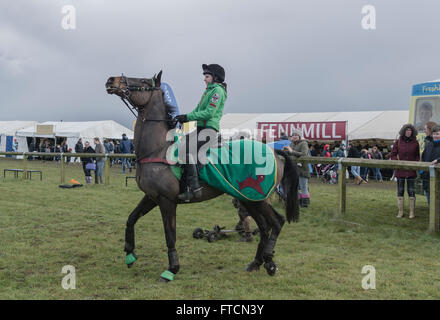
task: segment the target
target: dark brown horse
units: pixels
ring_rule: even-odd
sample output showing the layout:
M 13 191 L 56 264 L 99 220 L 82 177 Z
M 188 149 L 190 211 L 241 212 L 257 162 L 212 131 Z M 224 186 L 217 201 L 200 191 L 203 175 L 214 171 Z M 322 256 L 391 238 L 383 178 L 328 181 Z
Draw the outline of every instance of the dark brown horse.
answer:
M 138 257 L 134 254 L 135 244 L 134 226 L 137 220 L 157 206 L 160 208 L 165 232 L 166 242 L 168 248 L 169 268 L 161 275 L 160 280 L 168 281 L 173 280 L 175 275 L 179 270 L 179 264 L 177 252 L 175 247 L 176 239 L 176 206 L 180 203 L 177 197 L 180 191 L 179 183 L 166 160 L 166 151 L 173 142 L 167 141 L 167 132 L 176 125 L 169 113 L 170 108 L 164 101 L 163 93 L 160 88 L 162 71 L 151 79 L 139 78 L 128 78 L 124 76 L 110 77 L 106 84 L 107 93 L 118 95 L 125 103 L 126 99 L 137 113 L 134 135 L 135 152 L 137 160 L 136 179 L 138 187 L 146 194 L 129 216 L 126 224 L 125 241 L 126 263 L 130 268 Z M 245 202 L 241 202 L 257 224 L 261 235 L 255 258 L 247 267 L 247 271 L 257 270 L 263 264 L 269 275 L 275 275 L 277 267 L 273 260 L 275 243 L 285 220 L 271 205 L 268 201 Z M 285 158 L 284 162 L 277 156 L 277 184 L 281 183 L 286 196 L 286 215 L 288 222 L 297 221 L 299 217 L 299 210 L 297 194 L 298 190 L 298 173 L 296 165 L 282 152 L 277 152 Z M 220 196 L 223 192 L 203 184 L 202 197 L 193 202 L 205 201 Z

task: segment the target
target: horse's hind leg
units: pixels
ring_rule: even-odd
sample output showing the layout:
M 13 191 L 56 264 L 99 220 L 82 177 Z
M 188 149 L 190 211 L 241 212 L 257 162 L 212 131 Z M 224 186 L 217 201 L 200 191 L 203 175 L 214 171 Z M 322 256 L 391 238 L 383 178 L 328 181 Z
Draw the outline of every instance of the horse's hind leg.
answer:
M 174 276 L 178 273 L 180 267 L 176 247 L 175 249 L 176 237 L 176 203 L 170 200 L 165 197 L 161 197 L 159 203 L 160 208 L 162 216 L 163 223 L 165 234 L 166 242 L 168 250 L 168 256 L 169 264 L 168 269 L 161 274 L 160 280 L 166 282 L 174 280 Z
M 265 202 L 258 203 L 242 203 L 247 209 L 256 222 L 260 230 L 260 234 L 261 238 L 254 261 L 249 264 L 246 270 L 251 271 L 258 270 L 263 263 L 266 270 L 269 275 L 273 275 L 277 272 L 277 267 L 273 259 L 276 242 L 279 235 L 284 224 L 285 220 L 272 206 Z
M 266 219 L 271 226 L 271 232 L 263 253 L 264 266 L 266 270 L 269 275 L 275 275 L 277 270 L 277 266 L 273 260 L 274 255 L 275 251 L 274 250 L 276 243 L 278 237 L 285 222 L 285 220 L 270 204 L 265 204 L 264 207 L 265 207 L 263 211 Z
M 153 209 L 156 205 L 156 203 L 152 201 L 149 197 L 146 196 L 140 201 L 138 205 L 130 214 L 126 224 L 125 237 L 125 245 L 124 250 L 126 253 L 126 263 L 129 268 L 133 265 L 137 258 L 136 254 L 134 253 L 135 243 L 135 236 L 134 227 L 138 219 Z
M 260 266 L 264 263 L 263 256 L 264 250 L 266 246 L 268 240 L 270 227 L 269 227 L 265 218 L 258 209 L 258 206 L 255 205 L 255 203 L 245 202 L 240 202 L 246 209 L 256 223 L 259 229 L 260 235 L 260 239 L 255 257 L 253 261 L 247 266 L 246 271 L 251 272 L 259 269 Z

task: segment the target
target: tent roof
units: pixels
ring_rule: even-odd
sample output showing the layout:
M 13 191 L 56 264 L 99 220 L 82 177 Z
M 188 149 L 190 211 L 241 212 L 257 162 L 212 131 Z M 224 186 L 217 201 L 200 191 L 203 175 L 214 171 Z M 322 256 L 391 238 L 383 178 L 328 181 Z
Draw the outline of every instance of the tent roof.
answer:
M 125 133 L 129 139 L 133 139 L 133 131 L 112 120 L 107 120 L 103 121 L 70 122 L 57 122 L 49 121 L 38 124 L 45 125 L 54 125 L 55 136 L 64 137 L 83 137 L 90 138 L 99 137 L 115 139 L 121 139 L 122 134 Z M 38 136 L 36 133 L 36 124 L 34 124 L 17 132 L 17 136 Z
M 231 129 L 242 130 L 246 128 L 253 129 L 257 129 L 257 122 L 308 122 L 331 121 L 348 121 L 348 139 L 353 140 L 378 139 L 387 140 L 394 140 L 397 136 L 403 124 L 408 123 L 409 119 L 409 110 L 391 111 L 372 111 L 350 112 L 325 112 L 303 113 L 273 113 L 253 114 L 233 113 L 225 114 L 221 121 L 221 129 Z
M 16 120 L 18 121 L 0 121 L 0 134 L 15 136 L 17 130 L 19 130 L 33 125 L 37 123 L 37 121 L 22 121 Z

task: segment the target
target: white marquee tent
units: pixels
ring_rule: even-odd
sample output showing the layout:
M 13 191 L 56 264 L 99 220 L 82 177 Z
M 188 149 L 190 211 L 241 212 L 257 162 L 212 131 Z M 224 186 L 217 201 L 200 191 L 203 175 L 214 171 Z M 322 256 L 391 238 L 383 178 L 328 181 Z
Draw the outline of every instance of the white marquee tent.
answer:
M 133 139 L 134 134 L 133 131 L 112 120 L 106 120 L 104 121 L 71 122 L 54 122 L 50 121 L 42 123 L 35 124 L 17 131 L 16 135 L 20 137 L 32 137 L 49 138 L 62 137 L 67 138 L 67 144 L 72 150 L 74 153 L 74 147 L 80 137 L 82 138 L 83 144 L 88 140 L 93 148 L 94 146 L 93 139 L 96 137 L 100 138 L 101 143 L 105 139 L 121 139 L 124 132 L 129 139 Z M 44 126 L 44 130 L 48 130 L 48 126 L 54 129 L 47 132 L 40 130 Z
M 17 139 L 18 143 L 18 152 L 27 152 L 28 148 L 25 137 L 20 137 L 16 136 L 16 132 L 21 129 L 34 125 L 38 122 L 34 121 L 0 121 L 0 152 L 6 151 L 7 139 L 11 140 L 10 144 L 13 139 Z M 11 149 L 7 151 L 12 151 Z
M 395 140 L 401 127 L 409 121 L 409 110 L 397 110 L 395 111 L 373 111 L 351 112 L 325 112 L 303 113 L 260 113 L 262 114 L 250 113 L 246 114 L 242 113 L 228 113 L 223 116 L 221 122 L 221 130 L 225 129 L 229 130 L 234 129 L 238 131 L 246 129 L 257 129 L 257 122 L 302 122 L 339 121 L 348 121 L 348 139 L 351 140 Z

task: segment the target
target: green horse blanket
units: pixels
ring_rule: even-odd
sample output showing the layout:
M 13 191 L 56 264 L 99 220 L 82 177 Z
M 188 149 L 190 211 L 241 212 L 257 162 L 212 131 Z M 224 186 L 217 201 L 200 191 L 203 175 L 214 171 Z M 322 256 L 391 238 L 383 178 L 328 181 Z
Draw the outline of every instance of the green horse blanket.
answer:
M 273 150 L 267 145 L 255 140 L 241 139 L 243 140 L 233 140 L 222 144 L 221 147 L 211 148 L 207 150 L 207 164 L 203 166 L 199 173 L 199 178 L 209 185 L 222 191 L 240 200 L 247 201 L 260 201 L 270 197 L 276 186 L 276 160 Z M 173 172 L 180 178 L 175 168 L 173 168 Z

